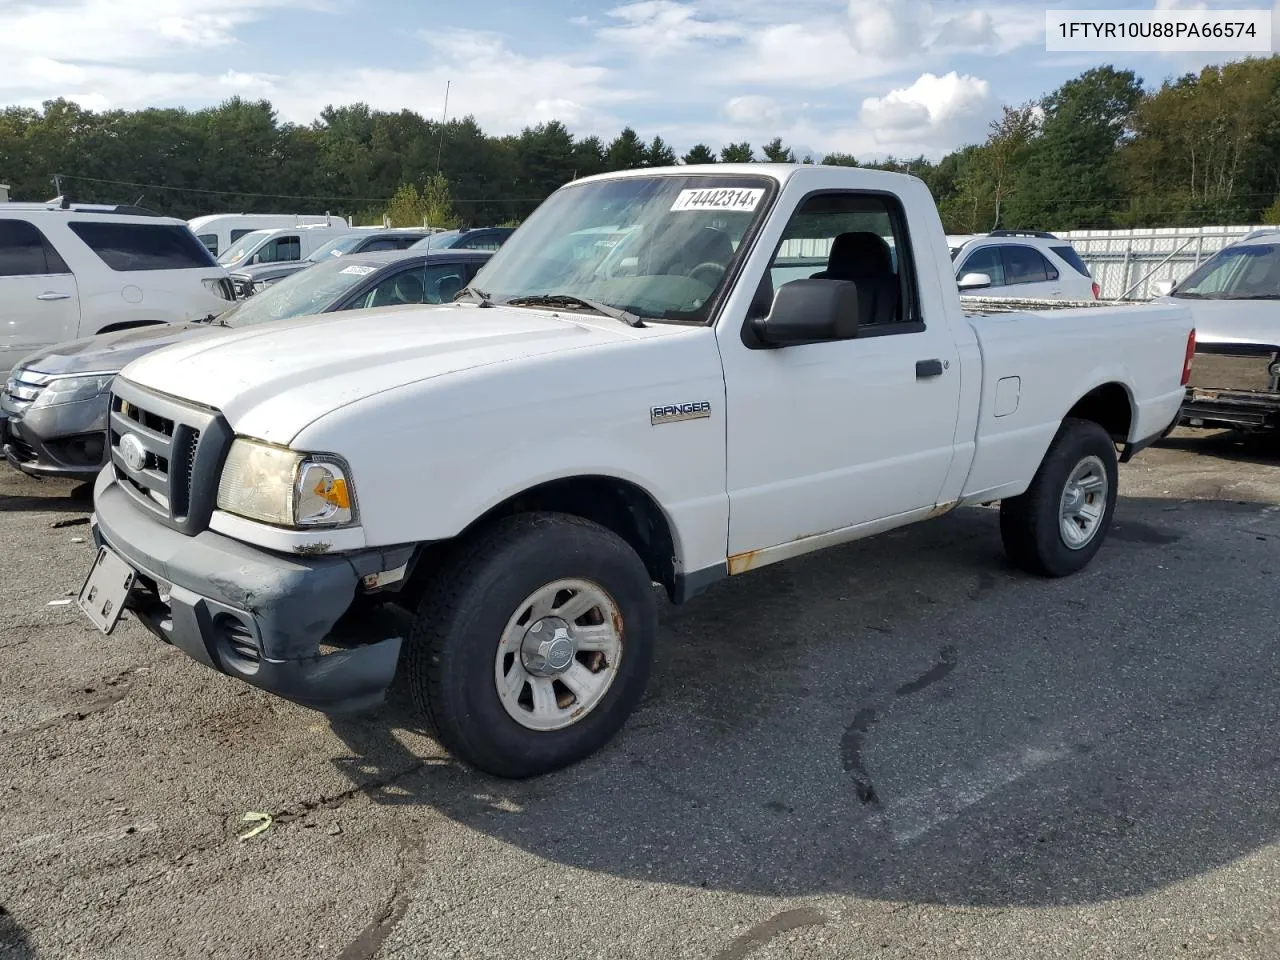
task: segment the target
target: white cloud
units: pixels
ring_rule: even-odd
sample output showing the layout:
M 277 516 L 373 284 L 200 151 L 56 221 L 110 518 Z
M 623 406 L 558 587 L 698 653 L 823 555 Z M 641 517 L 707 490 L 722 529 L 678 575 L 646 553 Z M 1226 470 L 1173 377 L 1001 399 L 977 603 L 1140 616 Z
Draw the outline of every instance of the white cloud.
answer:
M 877 58 L 888 58 L 916 52 L 925 46 L 925 29 L 931 21 L 929 5 L 918 0 L 849 0 L 847 29 L 854 48 L 859 54 Z
M 893 90 L 881 97 L 866 98 L 862 103 L 860 115 L 877 142 L 934 144 L 939 141 L 969 136 L 984 128 L 995 106 L 989 82 L 953 71 L 941 76 L 926 72 L 908 87 Z
M 745 32 L 742 24 L 734 20 L 701 17 L 693 4 L 667 0 L 641 0 L 614 8 L 607 13 L 620 24 L 599 29 L 597 36 L 604 42 L 625 46 L 647 56 L 662 56 L 685 50 L 698 43 L 740 39 Z
M 725 114 L 731 122 L 752 128 L 778 124 L 782 113 L 779 103 L 772 98 L 760 95 L 745 95 L 730 99 L 725 107 Z

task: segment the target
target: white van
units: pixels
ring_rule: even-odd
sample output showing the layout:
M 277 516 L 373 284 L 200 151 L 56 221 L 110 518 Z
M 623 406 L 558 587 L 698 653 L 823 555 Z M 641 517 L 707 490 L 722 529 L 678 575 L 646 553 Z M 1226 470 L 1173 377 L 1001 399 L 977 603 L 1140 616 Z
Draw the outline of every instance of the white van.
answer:
M 240 213 L 201 216 L 188 221 L 188 227 L 216 258 L 248 233 L 261 230 L 317 224 L 326 226 L 345 227 L 349 225 L 345 218 L 327 215 L 267 214 L 250 214 Z
M 320 247 L 337 238 L 351 234 L 353 230 L 347 226 L 330 226 L 316 224 L 272 229 L 256 230 L 244 235 L 217 257 L 217 261 L 228 269 L 256 264 L 298 261 L 308 256 Z

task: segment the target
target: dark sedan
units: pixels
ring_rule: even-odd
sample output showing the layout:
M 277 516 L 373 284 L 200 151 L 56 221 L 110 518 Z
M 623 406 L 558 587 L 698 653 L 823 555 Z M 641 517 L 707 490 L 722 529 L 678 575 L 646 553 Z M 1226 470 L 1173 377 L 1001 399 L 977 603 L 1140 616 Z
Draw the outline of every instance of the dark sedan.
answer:
M 239 297 L 247 297 L 259 292 L 285 277 L 333 258 L 354 254 L 404 250 L 413 246 L 429 234 L 425 229 L 359 228 L 348 234 L 333 239 L 302 260 L 260 263 L 238 269 L 230 274 Z
M 488 252 L 446 249 L 434 252 L 402 251 L 346 255 L 285 278 L 219 316 L 213 323 L 158 324 L 109 333 L 55 345 L 18 362 L 0 394 L 0 437 L 5 457 L 11 465 L 27 474 L 92 479 L 107 461 L 105 445 L 109 387 L 115 375 L 136 358 L 192 336 L 215 336 L 226 329 L 320 313 L 398 305 L 451 302 L 492 254 Z

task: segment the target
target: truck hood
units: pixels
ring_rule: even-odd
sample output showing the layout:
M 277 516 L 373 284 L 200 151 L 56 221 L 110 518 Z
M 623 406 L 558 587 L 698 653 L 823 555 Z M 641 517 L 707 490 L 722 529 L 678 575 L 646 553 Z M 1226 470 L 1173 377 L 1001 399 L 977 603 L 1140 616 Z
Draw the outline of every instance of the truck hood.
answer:
M 207 323 L 179 323 L 175 324 L 158 324 L 102 334 L 65 342 L 43 349 L 24 358 L 19 365 L 35 372 L 64 376 L 81 374 L 118 372 L 134 360 L 163 347 L 189 339 L 227 330 Z
M 446 305 L 396 307 L 333 313 L 263 324 L 212 338 L 196 338 L 134 361 L 122 375 L 139 385 L 221 411 L 238 433 L 281 444 L 288 444 L 304 427 L 329 412 L 373 395 L 418 382 L 479 367 L 624 341 L 679 328 L 655 324 L 640 331 L 605 317 L 563 317 L 541 310 L 450 304 Z
M 1280 346 L 1280 300 L 1220 300 L 1171 297 L 1161 297 L 1157 302 L 1188 308 L 1194 321 L 1197 343 L 1241 343 Z

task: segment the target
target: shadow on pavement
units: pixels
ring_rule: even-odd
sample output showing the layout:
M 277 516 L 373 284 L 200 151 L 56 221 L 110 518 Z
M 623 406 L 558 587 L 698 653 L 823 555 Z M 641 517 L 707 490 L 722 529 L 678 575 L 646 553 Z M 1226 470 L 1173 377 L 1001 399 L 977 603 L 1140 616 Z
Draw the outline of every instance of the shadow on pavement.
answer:
M 0 486 L 0 512 L 32 512 L 91 513 L 93 508 L 92 500 L 93 488 L 92 482 L 77 483 L 63 480 L 48 480 L 26 477 L 13 471 L 14 476 L 6 476 Z M 0 471 L 12 469 L 0 460 Z
M 523 782 L 499 781 L 448 763 L 414 758 L 386 729 L 418 725 L 401 684 L 383 714 L 332 722 L 352 751 L 343 768 L 370 796 L 387 803 L 429 804 L 461 824 L 554 862 L 610 875 L 722 890 L 788 896 L 845 893 L 886 900 L 984 906 L 1075 904 L 1139 895 L 1229 864 L 1280 837 L 1279 645 L 1277 640 L 1280 522 L 1250 505 L 1123 499 L 1112 536 L 1087 571 L 1063 580 L 1040 580 L 1011 570 L 1003 558 L 994 511 L 973 510 L 727 581 L 684 607 L 664 609 L 659 652 L 647 700 L 613 744 L 573 769 Z
M 19 926 L 3 905 L 0 905 L 0 960 L 34 960 L 38 956 L 35 950 L 31 945 L 24 930 Z
M 1248 433 L 1237 430 L 1218 430 L 1182 428 L 1157 443 L 1156 447 L 1199 454 L 1227 461 L 1263 465 L 1275 465 L 1280 462 L 1280 437 L 1266 433 Z

